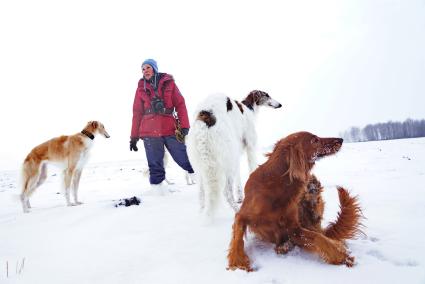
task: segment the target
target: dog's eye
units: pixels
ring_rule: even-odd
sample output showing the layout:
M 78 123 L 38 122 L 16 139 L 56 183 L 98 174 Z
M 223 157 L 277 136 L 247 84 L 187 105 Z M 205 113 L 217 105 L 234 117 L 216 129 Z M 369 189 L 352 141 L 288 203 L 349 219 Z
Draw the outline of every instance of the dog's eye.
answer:
M 318 137 L 314 137 L 311 141 L 311 144 L 315 144 L 319 143 L 319 138 Z

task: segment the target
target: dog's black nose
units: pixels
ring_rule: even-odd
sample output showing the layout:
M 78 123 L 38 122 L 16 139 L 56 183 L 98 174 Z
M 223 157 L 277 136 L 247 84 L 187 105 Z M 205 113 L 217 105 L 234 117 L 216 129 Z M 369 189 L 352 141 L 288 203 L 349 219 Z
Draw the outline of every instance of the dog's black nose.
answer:
M 337 138 L 335 142 L 341 144 L 343 143 L 343 139 L 341 138 Z

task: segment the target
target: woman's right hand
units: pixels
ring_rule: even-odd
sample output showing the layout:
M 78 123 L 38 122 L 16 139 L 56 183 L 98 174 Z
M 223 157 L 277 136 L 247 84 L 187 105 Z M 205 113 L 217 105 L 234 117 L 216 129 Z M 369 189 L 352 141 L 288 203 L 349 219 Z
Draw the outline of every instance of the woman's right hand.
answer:
M 138 138 L 131 138 L 130 143 L 130 151 L 134 151 L 137 152 L 138 150 L 137 144 Z

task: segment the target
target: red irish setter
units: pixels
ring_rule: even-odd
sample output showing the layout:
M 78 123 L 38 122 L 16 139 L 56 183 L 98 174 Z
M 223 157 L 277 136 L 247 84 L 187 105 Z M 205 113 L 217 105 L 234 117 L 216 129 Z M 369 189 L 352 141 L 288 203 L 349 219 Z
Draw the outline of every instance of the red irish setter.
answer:
M 361 210 L 355 197 L 350 197 L 347 191 L 339 186 L 338 190 L 341 209 L 336 222 L 332 223 L 324 230 L 321 226 L 324 204 L 320 194 L 322 190 L 320 183 L 310 172 L 317 159 L 336 153 L 341 148 L 343 140 L 339 138 L 320 138 L 308 132 L 298 132 L 278 141 L 272 153 L 268 154 L 268 160 L 251 174 L 245 186 L 245 197 L 240 210 L 236 215 L 233 227 L 233 233 L 228 255 L 228 269 L 243 269 L 247 271 L 252 271 L 249 259 L 244 250 L 244 238 L 247 228 L 263 241 L 274 243 L 276 253 L 286 253 L 295 245 L 307 251 L 318 254 L 326 262 L 332 264 L 344 264 L 350 267 L 354 264 L 354 258 L 347 252 L 344 240 L 352 238 L 359 232 L 361 214 Z

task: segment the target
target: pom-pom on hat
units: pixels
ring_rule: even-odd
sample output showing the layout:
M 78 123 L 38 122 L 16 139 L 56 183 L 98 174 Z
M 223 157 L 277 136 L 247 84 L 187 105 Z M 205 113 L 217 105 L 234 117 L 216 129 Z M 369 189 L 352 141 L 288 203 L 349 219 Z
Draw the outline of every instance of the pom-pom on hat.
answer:
M 157 62 L 153 59 L 146 59 L 142 64 L 142 68 L 143 66 L 143 65 L 148 64 L 154 69 L 155 73 L 159 73 L 158 72 Z

